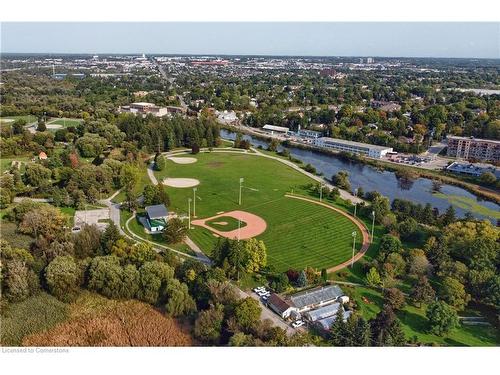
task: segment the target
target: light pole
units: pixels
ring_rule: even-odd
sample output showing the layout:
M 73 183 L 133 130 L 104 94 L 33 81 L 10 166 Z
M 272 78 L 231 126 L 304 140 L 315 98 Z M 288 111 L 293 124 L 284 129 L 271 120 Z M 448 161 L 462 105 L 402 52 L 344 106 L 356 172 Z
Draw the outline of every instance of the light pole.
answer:
M 353 268 L 354 260 L 355 245 L 357 232 L 355 231 L 353 231 L 352 234 L 353 240 L 352 253 L 351 264 L 351 268 Z
M 357 206 L 357 202 L 355 199 L 354 204 L 354 216 L 356 217 Z M 357 194 L 358 190 L 356 187 L 355 192 L 355 197 L 357 197 Z
M 237 204 L 241 205 L 242 193 L 242 185 L 244 181 L 244 178 L 240 178 L 239 181 L 240 184 L 239 189 L 239 203 Z
M 196 216 L 196 193 L 197 189 L 195 186 L 193 189 L 193 218 L 197 217 Z
M 323 185 L 321 182 L 320 187 L 320 203 L 322 200 L 322 195 L 323 189 Z
M 191 229 L 191 215 L 190 217 L 191 203 L 192 199 L 190 198 L 188 198 L 188 229 Z
M 372 211 L 372 225 L 371 236 L 371 240 L 373 243 L 374 233 L 374 229 L 375 215 L 375 211 Z
M 238 243 L 240 240 L 240 231 L 241 223 L 240 219 L 238 219 Z

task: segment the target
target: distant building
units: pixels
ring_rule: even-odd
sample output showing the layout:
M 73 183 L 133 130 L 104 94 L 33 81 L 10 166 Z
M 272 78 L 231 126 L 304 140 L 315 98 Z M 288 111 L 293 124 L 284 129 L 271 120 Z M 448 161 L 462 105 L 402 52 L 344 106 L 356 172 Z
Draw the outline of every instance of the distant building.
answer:
M 168 113 L 168 109 L 165 107 L 160 107 L 152 103 L 142 102 L 136 102 L 126 106 L 121 106 L 118 112 L 125 113 L 131 113 L 145 116 L 148 114 L 152 114 L 153 116 L 160 117 L 166 116 Z
M 447 156 L 465 159 L 468 160 L 474 160 L 494 162 L 500 162 L 500 141 L 495 140 L 481 139 L 471 137 L 447 136 Z
M 448 166 L 446 170 L 454 173 L 463 174 L 472 176 L 477 177 L 481 176 L 483 173 L 488 172 L 492 173 L 495 177 L 500 178 L 500 169 L 487 164 L 483 164 L 475 163 L 477 164 L 467 163 L 454 162 Z
M 315 139 L 320 138 L 322 135 L 322 133 L 317 131 L 302 129 L 298 129 L 300 130 L 296 133 L 299 137 Z
M 349 152 L 354 154 L 366 156 L 374 158 L 381 158 L 385 156 L 389 153 L 393 152 L 393 148 L 362 143 L 339 139 L 326 137 L 323 137 L 316 139 L 314 144 L 318 147 L 329 149 L 337 151 Z
M 150 93 L 147 91 L 137 91 L 133 93 L 134 96 L 140 98 L 142 98 L 148 95 Z
M 381 101 L 372 100 L 370 104 L 374 108 L 376 108 L 386 112 L 391 112 L 400 111 L 401 109 L 401 105 L 393 102 Z
M 39 160 L 46 160 L 48 157 L 46 153 L 42 151 L 43 152 L 40 152 L 38 156 Z
M 374 63 L 374 59 L 370 57 L 368 57 L 367 60 L 367 64 L 373 64 Z
M 160 204 L 158 205 L 154 205 L 145 207 L 147 218 L 146 222 L 147 228 L 150 232 L 158 232 L 163 231 L 166 227 L 167 223 L 168 211 L 165 205 Z
M 293 311 L 295 311 L 295 308 L 277 294 L 276 293 L 272 293 L 269 298 L 267 302 L 268 307 L 278 314 L 281 318 L 286 319 L 290 316 Z
M 265 124 L 262 129 L 271 133 L 272 134 L 276 133 L 281 134 L 285 134 L 290 131 L 289 130 L 287 127 L 284 127 L 271 125 Z
M 233 111 L 229 111 L 225 110 L 227 111 L 219 112 L 217 117 L 220 122 L 227 123 L 234 123 L 238 121 L 238 118 L 235 112 Z

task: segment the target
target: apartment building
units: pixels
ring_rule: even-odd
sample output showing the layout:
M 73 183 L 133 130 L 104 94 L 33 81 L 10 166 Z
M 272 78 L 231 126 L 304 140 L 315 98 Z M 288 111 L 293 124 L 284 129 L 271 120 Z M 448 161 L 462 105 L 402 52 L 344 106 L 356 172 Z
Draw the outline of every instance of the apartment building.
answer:
M 470 160 L 475 160 L 493 162 L 500 162 L 500 141 L 494 140 L 482 139 L 471 137 L 448 136 L 447 141 L 448 145 L 447 150 L 447 156 Z

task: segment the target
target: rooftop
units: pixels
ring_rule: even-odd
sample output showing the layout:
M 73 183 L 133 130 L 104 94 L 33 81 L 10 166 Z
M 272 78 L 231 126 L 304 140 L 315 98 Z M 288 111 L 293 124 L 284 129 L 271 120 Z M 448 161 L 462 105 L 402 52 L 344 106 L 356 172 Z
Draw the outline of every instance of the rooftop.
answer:
M 263 128 L 265 130 L 277 131 L 282 132 L 288 132 L 289 130 L 288 128 L 279 126 L 269 125 L 264 125 Z
M 300 309 L 307 306 L 314 305 L 320 303 L 329 301 L 333 301 L 344 294 L 340 287 L 336 285 L 329 285 L 327 286 L 313 289 L 303 292 L 292 295 L 290 299 L 294 306 Z
M 150 220 L 155 219 L 159 219 L 164 218 L 168 216 L 168 211 L 164 204 L 160 204 L 158 205 L 154 205 L 145 207 L 146 212 Z
M 498 144 L 500 145 L 500 141 L 496 140 L 486 139 L 482 139 L 473 137 L 469 137 L 453 136 L 449 135 L 448 137 L 447 135 L 447 139 L 466 140 L 478 141 L 483 142 L 488 142 Z
M 276 293 L 272 293 L 269 298 L 268 300 L 268 304 L 272 304 L 275 308 L 277 310 L 281 313 L 285 312 L 286 310 L 290 308 L 290 305 L 277 294 Z
M 322 137 L 318 139 L 321 140 L 325 142 L 329 142 L 338 143 L 355 147 L 366 148 L 368 148 L 381 151 L 388 150 L 392 150 L 392 148 L 391 147 L 381 146 L 369 144 L 358 142 L 340 139 L 327 137 Z
M 341 304 L 337 302 L 337 303 L 330 304 L 314 310 L 309 311 L 305 314 L 309 320 L 314 321 L 312 322 L 322 319 L 330 317 L 337 314 L 339 307 L 341 307 Z

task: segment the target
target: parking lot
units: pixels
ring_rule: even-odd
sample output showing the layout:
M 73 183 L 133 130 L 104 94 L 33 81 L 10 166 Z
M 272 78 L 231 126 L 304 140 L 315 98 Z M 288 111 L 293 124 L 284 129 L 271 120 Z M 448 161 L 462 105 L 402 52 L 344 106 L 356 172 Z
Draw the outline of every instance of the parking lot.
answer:
M 73 232 L 78 232 L 84 224 L 92 225 L 96 225 L 100 230 L 104 230 L 107 226 L 110 219 L 110 214 L 108 208 L 101 208 L 103 209 L 86 210 L 76 211 L 74 217 L 74 223 Z

